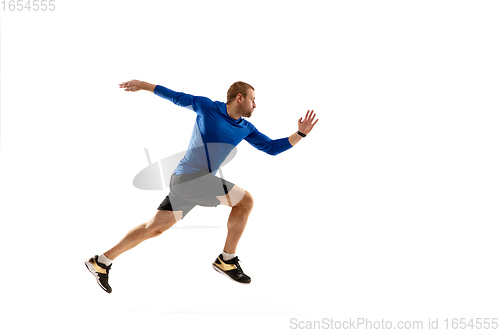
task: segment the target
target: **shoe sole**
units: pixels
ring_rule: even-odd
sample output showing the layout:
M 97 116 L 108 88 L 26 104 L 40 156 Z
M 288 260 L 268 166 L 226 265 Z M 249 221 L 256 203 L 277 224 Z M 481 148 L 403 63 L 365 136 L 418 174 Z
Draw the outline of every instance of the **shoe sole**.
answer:
M 232 278 L 222 270 L 214 264 L 212 262 L 212 267 L 218 272 L 227 277 L 231 280 L 240 284 L 248 285 L 251 282 L 247 283 L 239 282 L 240 281 L 235 280 Z
M 90 262 L 86 261 L 85 260 L 85 265 L 87 268 L 92 274 L 95 277 L 98 284 L 105 292 L 109 293 L 101 284 L 98 277 L 97 273 L 93 267 L 93 266 Z

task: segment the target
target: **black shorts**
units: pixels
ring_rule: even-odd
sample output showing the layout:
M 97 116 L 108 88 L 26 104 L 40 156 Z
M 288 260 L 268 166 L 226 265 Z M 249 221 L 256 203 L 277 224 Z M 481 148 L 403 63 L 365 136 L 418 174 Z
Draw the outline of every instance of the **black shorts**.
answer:
M 178 175 L 172 174 L 170 181 L 170 192 L 157 209 L 160 210 L 179 211 L 183 211 L 183 217 L 196 206 L 215 207 L 221 203 L 216 197 L 226 195 L 234 186 L 234 184 L 210 173 L 199 171 L 201 172 Z

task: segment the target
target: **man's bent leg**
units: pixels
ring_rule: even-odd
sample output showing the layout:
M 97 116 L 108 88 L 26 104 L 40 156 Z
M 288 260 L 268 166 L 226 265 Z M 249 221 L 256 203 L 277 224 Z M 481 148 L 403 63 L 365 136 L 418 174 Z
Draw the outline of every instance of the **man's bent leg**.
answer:
M 227 196 L 217 196 L 217 197 L 221 203 L 230 206 L 230 202 L 233 203 L 231 212 L 228 219 L 228 232 L 224 248 L 224 252 L 231 254 L 236 253 L 236 248 L 244 230 L 251 211 L 253 207 L 254 200 L 250 193 L 235 185 L 228 194 Z M 229 201 L 227 198 L 229 196 Z
M 213 268 L 220 273 L 230 278 L 234 281 L 244 284 L 248 284 L 251 282 L 251 278 L 244 273 L 239 263 L 239 259 L 235 254 L 236 248 L 244 230 L 250 213 L 253 207 L 253 198 L 248 192 L 243 190 L 235 185 L 226 196 L 230 196 L 229 200 L 226 198 L 217 196 L 221 203 L 231 206 L 232 208 L 228 221 L 228 232 L 224 250 L 215 260 L 212 264 Z M 239 198 L 239 200 L 234 200 L 234 198 Z
M 171 227 L 178 221 L 181 220 L 183 212 L 181 211 L 158 210 L 156 214 L 146 223 L 144 223 L 130 230 L 122 240 L 112 248 L 103 254 L 109 259 L 113 260 L 121 254 L 131 249 L 147 239 L 158 236 Z

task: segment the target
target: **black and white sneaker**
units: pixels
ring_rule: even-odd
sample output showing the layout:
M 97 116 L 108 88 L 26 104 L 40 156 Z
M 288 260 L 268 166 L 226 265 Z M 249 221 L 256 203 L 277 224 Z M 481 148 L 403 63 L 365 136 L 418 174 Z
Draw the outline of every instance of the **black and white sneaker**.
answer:
M 112 289 L 108 283 L 108 279 L 109 271 L 112 265 L 107 266 L 97 261 L 98 255 L 95 256 L 84 262 L 87 268 L 95 277 L 99 285 L 102 289 L 108 293 L 112 293 Z
M 227 276 L 233 280 L 240 283 L 244 284 L 248 284 L 251 282 L 251 278 L 244 273 L 239 263 L 239 260 L 237 256 L 230 260 L 226 261 L 223 260 L 222 254 L 217 257 L 215 261 L 212 265 L 215 270 L 222 274 Z

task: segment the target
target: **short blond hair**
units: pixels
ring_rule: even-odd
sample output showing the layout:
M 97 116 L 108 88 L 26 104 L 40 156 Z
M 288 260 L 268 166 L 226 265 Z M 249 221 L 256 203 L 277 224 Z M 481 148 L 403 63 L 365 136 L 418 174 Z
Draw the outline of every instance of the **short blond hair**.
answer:
M 247 93 L 249 89 L 255 90 L 252 86 L 244 82 L 240 81 L 233 83 L 230 87 L 227 93 L 227 104 L 230 104 L 237 96 L 240 92 L 245 99 L 247 97 Z

